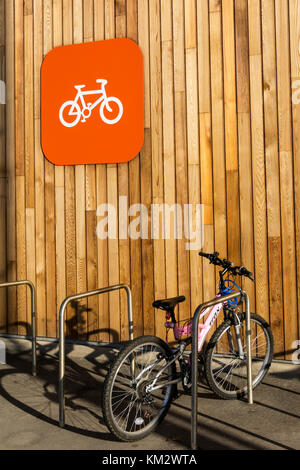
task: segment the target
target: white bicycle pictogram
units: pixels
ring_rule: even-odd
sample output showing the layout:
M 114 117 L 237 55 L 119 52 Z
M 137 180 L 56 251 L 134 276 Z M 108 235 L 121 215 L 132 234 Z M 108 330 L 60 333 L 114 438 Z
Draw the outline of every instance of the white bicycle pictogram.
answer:
M 91 115 L 93 109 L 100 103 L 100 108 L 99 110 L 102 121 L 109 125 L 115 124 L 120 120 L 123 114 L 123 106 L 121 101 L 115 97 L 107 97 L 105 87 L 108 82 L 104 79 L 97 79 L 96 82 L 101 84 L 100 89 L 96 90 L 84 91 L 81 90 L 87 85 L 77 85 L 73 87 L 78 91 L 75 99 L 64 102 L 59 111 L 59 118 L 61 123 L 66 127 L 73 127 L 77 125 L 81 118 L 81 122 L 85 122 Z M 98 94 L 102 95 L 93 103 L 86 103 L 84 97 L 88 95 L 96 95 Z M 105 117 L 105 112 L 111 113 L 112 116 L 116 110 L 109 106 L 114 103 L 117 105 L 117 116 L 111 119 L 108 113 Z M 79 103 L 81 101 L 82 109 L 80 107 Z

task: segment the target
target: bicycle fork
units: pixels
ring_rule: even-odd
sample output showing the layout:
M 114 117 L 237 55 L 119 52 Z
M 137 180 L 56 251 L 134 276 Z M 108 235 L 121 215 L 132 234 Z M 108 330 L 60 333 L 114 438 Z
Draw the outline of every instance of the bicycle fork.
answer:
M 241 324 L 238 318 L 235 315 L 234 323 L 234 327 L 236 338 L 237 345 L 238 349 L 239 358 L 244 361 L 245 357 L 240 334 Z M 230 349 L 234 355 L 235 351 L 232 339 L 232 335 L 230 329 L 229 329 L 227 333 L 228 341 Z

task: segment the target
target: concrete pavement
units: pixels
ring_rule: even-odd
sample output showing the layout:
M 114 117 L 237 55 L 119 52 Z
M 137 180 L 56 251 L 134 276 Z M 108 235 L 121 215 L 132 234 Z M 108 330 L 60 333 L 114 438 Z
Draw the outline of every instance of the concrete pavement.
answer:
M 181 391 L 181 395 L 172 405 L 166 417 L 157 430 L 145 439 L 129 444 L 116 441 L 107 429 L 103 421 L 101 409 L 102 384 L 109 364 L 116 352 L 108 347 L 67 346 L 66 373 L 66 428 L 61 430 L 58 425 L 58 399 L 57 395 L 58 367 L 57 345 L 53 343 L 40 343 L 38 358 L 38 377 L 31 377 L 30 345 L 28 341 L 6 340 L 8 354 L 6 365 L 0 365 L 0 449 L 49 449 L 124 450 L 133 449 L 154 450 L 188 450 L 190 445 L 191 397 Z M 244 401 L 226 401 L 219 399 L 203 384 L 199 389 L 199 447 L 204 450 L 241 449 L 263 450 L 268 449 L 300 449 L 300 365 L 273 363 L 271 370 L 263 383 L 254 392 L 254 405 L 250 406 Z

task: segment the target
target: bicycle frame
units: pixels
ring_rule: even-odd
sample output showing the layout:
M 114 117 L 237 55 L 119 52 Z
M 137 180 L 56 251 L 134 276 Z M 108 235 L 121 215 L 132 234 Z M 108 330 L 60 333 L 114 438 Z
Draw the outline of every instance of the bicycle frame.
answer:
M 198 339 L 198 351 L 200 352 L 204 343 L 206 337 L 212 326 L 217 319 L 221 311 L 224 307 L 226 303 L 222 302 L 217 304 L 212 308 L 208 308 L 204 310 L 200 317 L 201 320 L 205 316 L 210 312 L 207 318 L 203 324 L 199 324 Z M 174 335 L 176 340 L 179 340 L 180 336 L 185 335 L 192 335 L 192 321 L 182 327 L 175 325 L 174 330 Z
M 217 319 L 221 311 L 227 303 L 222 301 L 215 305 L 204 310 L 200 316 L 199 320 L 201 319 L 209 313 L 208 316 L 203 324 L 199 324 L 198 333 L 198 352 L 200 352 L 203 346 L 205 340 L 210 330 Z M 186 341 L 183 340 L 179 345 L 174 354 L 173 358 L 158 372 L 151 385 L 147 386 L 147 391 L 150 392 L 168 385 L 173 383 L 177 383 L 181 381 L 181 376 L 177 379 L 170 381 L 165 381 L 157 384 L 158 379 L 167 367 L 181 357 L 185 350 L 187 345 Z M 192 333 L 192 319 L 188 324 L 183 327 L 174 327 L 174 334 L 176 339 L 176 328 L 177 330 L 181 329 L 180 335 L 184 334 L 188 335 Z M 140 373 L 136 380 L 139 380 L 143 374 L 147 371 L 152 369 L 160 360 L 150 365 Z
M 80 90 L 78 90 L 77 94 L 73 102 L 74 104 L 71 108 L 69 114 L 70 115 L 77 115 L 77 112 L 74 112 L 74 108 L 76 103 L 80 100 L 83 108 L 84 110 L 87 106 L 83 96 L 101 94 L 101 95 L 89 108 L 91 112 L 98 104 L 99 104 L 107 99 L 105 88 L 100 90 L 96 90 L 86 91 L 84 92 Z

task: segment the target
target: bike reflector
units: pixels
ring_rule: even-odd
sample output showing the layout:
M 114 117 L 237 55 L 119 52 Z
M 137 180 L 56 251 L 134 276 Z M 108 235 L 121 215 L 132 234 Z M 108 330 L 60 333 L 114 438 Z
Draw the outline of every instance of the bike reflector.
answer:
M 128 39 L 115 39 L 58 47 L 50 51 L 43 60 L 41 75 L 41 142 L 43 153 L 48 160 L 57 165 L 66 165 L 128 162 L 138 154 L 143 144 L 144 134 L 143 64 L 142 54 L 137 44 Z

